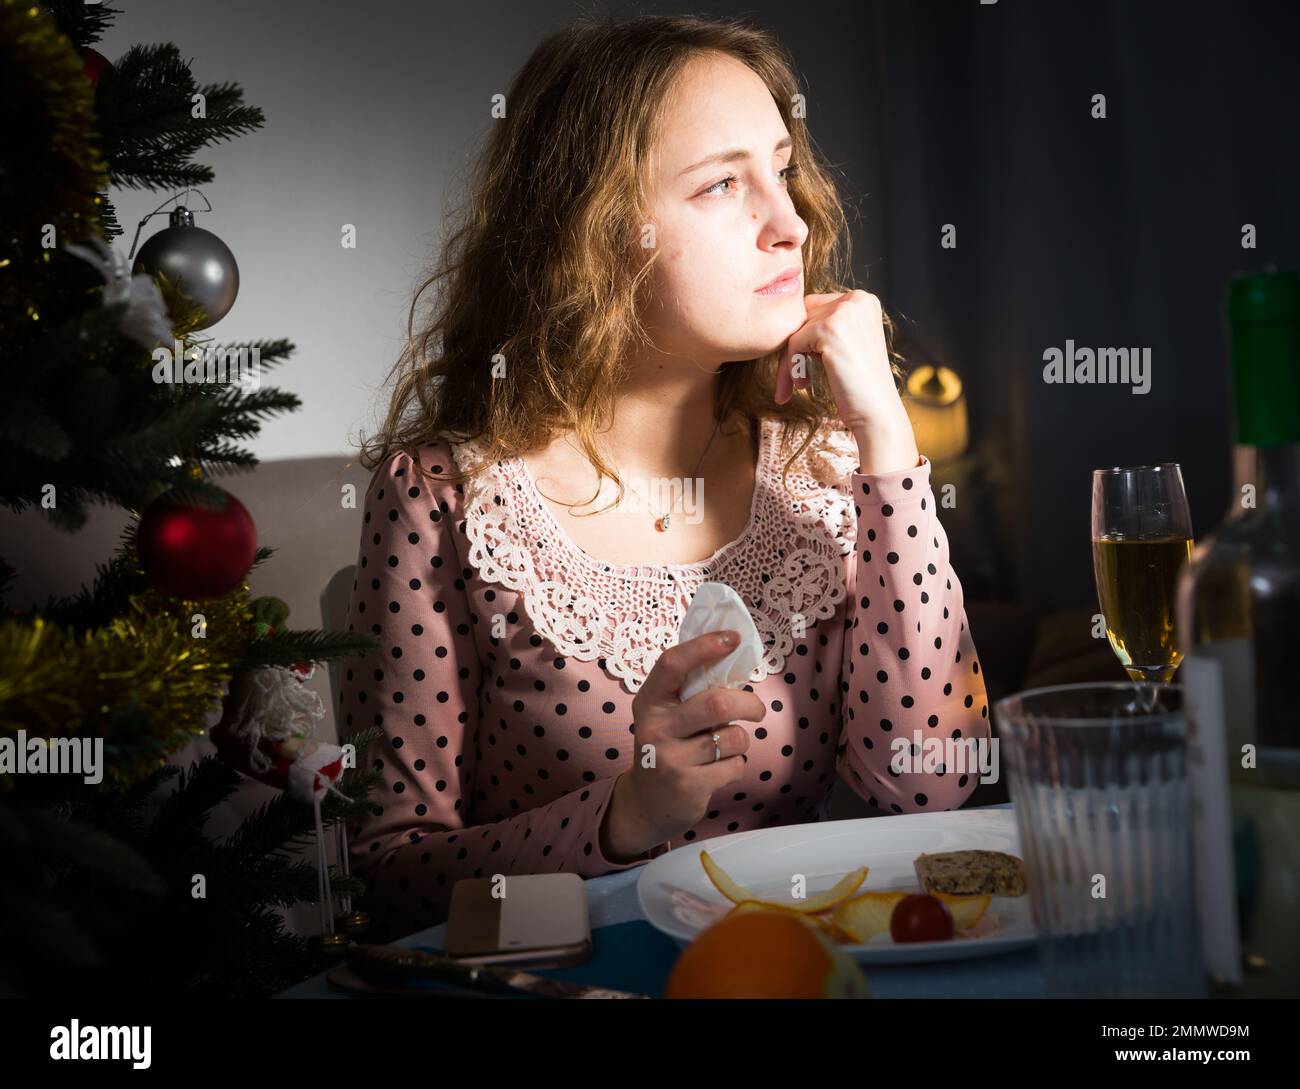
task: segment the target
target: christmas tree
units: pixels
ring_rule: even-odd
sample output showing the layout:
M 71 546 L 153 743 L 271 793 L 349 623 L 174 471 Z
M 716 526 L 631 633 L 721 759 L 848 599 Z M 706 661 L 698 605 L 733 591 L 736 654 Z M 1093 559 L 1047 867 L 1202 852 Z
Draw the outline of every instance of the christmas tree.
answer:
M 92 501 L 130 512 L 120 546 L 78 594 L 18 611 L 6 600 L 0 624 L 0 995 L 192 994 L 251 997 L 272 993 L 325 967 L 327 953 L 286 929 L 276 909 L 320 898 L 324 874 L 293 851 L 361 810 L 378 773 L 352 768 L 347 745 L 331 765 L 307 735 L 275 733 L 267 722 L 298 722 L 305 665 L 373 649 L 369 635 L 288 630 L 282 601 L 250 597 L 246 574 L 269 558 L 245 510 L 212 479 L 257 464 L 240 442 L 258 433 L 265 418 L 300 405 L 289 392 L 226 381 L 159 381 L 158 350 L 174 352 L 178 366 L 215 354 L 274 365 L 294 350 L 285 339 L 215 348 L 198 333 L 220 317 L 192 285 L 150 265 L 133 275 L 110 244 L 122 232 L 108 198 L 109 186 L 177 191 L 212 181 L 212 170 L 191 160 L 200 148 L 256 130 L 265 119 L 233 83 L 199 85 L 173 44 L 135 46 L 113 64 L 91 48 L 120 12 L 103 4 L 0 0 L 0 218 L 0 352 L 7 389 L 0 415 L 0 501 L 75 533 Z M 241 771 L 289 789 L 252 813 L 234 834 L 219 841 L 204 833 L 210 811 L 239 787 Z M 201 736 L 220 711 L 219 753 L 181 769 L 166 759 Z M 99 745 L 99 776 L 50 772 Z M 357 879 L 329 874 L 335 894 L 361 893 Z M 8 597 L 16 572 L 0 557 L 0 600 Z M 361 753 L 378 730 L 347 739 Z

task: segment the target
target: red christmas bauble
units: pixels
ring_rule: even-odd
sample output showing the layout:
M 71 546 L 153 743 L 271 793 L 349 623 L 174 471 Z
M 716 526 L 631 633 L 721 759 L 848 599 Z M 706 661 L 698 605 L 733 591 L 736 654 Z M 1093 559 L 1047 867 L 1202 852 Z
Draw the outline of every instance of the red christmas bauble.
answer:
M 112 68 L 111 62 L 96 50 L 88 47 L 81 50 L 81 54 L 84 64 L 84 72 L 94 87 L 98 87 L 101 78 L 104 73 Z
M 151 503 L 142 516 L 137 535 L 138 550 L 142 566 L 153 584 L 168 595 L 184 599 L 202 599 L 222 596 L 241 585 L 256 555 L 256 527 L 246 508 L 232 495 L 225 493 L 225 505 L 219 508 L 184 505 L 164 496 Z

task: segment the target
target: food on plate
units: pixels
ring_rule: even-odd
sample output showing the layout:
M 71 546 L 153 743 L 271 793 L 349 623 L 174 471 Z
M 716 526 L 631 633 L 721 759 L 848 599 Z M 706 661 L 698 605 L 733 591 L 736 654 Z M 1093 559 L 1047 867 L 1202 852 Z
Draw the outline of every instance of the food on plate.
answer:
M 731 916 L 746 912 L 763 910 L 784 912 L 795 915 L 815 925 L 836 942 L 851 944 L 857 940 L 852 933 L 848 932 L 832 919 L 825 918 L 820 914 L 808 914 L 790 906 L 777 903 L 754 900 L 746 900 L 738 903 L 728 911 L 727 916 Z
M 1020 896 L 1025 894 L 1025 874 L 1023 861 L 1016 856 L 1001 852 L 984 850 L 958 850 L 930 854 L 922 853 L 914 861 L 914 867 L 922 891 L 929 893 L 944 893 L 966 895 L 984 893 L 1005 896 Z
M 864 943 L 877 934 L 888 932 L 894 906 L 908 894 L 900 890 L 866 892 L 854 897 L 839 905 L 832 917 L 833 922 L 852 935 L 855 942 Z
M 664 996 L 671 999 L 802 998 L 812 999 L 869 997 L 866 979 L 860 968 L 803 913 L 772 909 L 774 905 L 761 905 L 756 909 L 734 910 L 702 932 L 679 956 L 666 983 Z
M 701 850 L 700 859 L 707 875 L 718 891 L 735 903 L 746 901 L 755 901 L 783 908 L 792 908 L 800 914 L 816 914 L 833 908 L 853 894 L 865 881 L 868 871 L 867 867 L 860 867 L 844 877 L 830 889 L 811 897 L 801 900 L 779 901 L 766 900 L 735 882 L 705 850 Z
M 941 892 L 936 892 L 931 894 L 941 901 L 949 910 L 958 929 L 973 929 L 985 915 L 991 902 L 991 894 L 957 895 Z
M 999 928 L 997 916 L 988 913 L 992 894 L 959 894 L 940 891 L 919 894 L 909 889 L 858 892 L 869 870 L 863 866 L 844 877 L 830 889 L 803 900 L 782 901 L 761 899 L 732 878 L 705 849 L 700 852 L 700 862 L 714 887 L 735 904 L 722 918 L 727 919 L 764 912 L 798 918 L 838 944 L 862 944 L 886 932 L 896 941 L 927 941 L 985 937 Z M 953 852 L 949 855 L 991 855 L 1018 863 L 1020 859 L 994 852 Z M 920 859 L 945 859 L 948 855 L 923 855 Z M 902 915 L 896 910 L 903 904 Z
M 953 917 L 942 901 L 927 893 L 913 893 L 905 896 L 895 905 L 890 920 L 890 934 L 895 943 L 902 943 L 952 940 L 955 936 L 956 928 Z
M 844 902 L 835 910 L 832 921 L 851 935 L 856 942 L 865 943 L 878 934 L 891 933 L 894 914 L 901 901 L 914 894 L 906 890 L 887 890 L 862 893 Z M 991 901 L 990 895 L 962 896 L 937 893 L 932 897 L 947 909 L 957 932 L 974 930 L 985 916 Z M 996 926 L 991 922 L 983 928 L 983 932 L 990 932 Z

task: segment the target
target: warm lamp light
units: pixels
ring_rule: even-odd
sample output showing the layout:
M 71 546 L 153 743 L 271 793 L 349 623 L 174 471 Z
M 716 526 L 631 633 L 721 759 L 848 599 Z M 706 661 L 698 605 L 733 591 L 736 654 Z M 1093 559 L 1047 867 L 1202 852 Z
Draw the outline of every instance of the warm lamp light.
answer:
M 933 462 L 941 462 L 957 458 L 965 452 L 969 441 L 967 409 L 961 381 L 954 371 L 946 367 L 925 364 L 915 367 L 906 378 L 904 403 L 911 421 L 918 450 Z

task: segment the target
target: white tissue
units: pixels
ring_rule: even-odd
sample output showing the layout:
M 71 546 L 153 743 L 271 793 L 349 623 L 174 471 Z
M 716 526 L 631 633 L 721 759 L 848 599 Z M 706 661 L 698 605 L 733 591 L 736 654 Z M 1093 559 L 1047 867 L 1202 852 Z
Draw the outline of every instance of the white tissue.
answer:
M 741 634 L 740 642 L 732 652 L 714 662 L 698 667 L 689 674 L 679 694 L 682 702 L 710 687 L 741 688 L 763 659 L 763 645 L 748 609 L 738 593 L 731 586 L 718 582 L 706 582 L 698 588 L 680 626 L 678 644 L 713 631 L 734 630 Z

